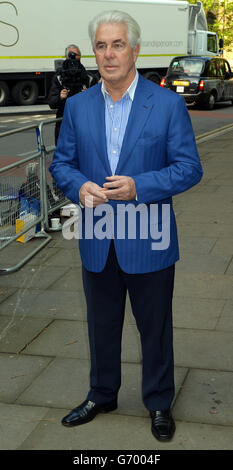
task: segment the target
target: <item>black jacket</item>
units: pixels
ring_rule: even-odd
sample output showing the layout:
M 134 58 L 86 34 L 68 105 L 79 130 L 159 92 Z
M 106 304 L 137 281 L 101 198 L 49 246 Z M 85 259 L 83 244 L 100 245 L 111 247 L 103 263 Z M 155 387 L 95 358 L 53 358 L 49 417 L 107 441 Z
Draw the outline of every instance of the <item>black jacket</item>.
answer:
M 54 75 L 52 79 L 51 86 L 49 92 L 48 99 L 48 103 L 51 109 L 56 109 L 56 118 L 60 118 L 63 116 L 66 99 L 61 99 L 60 94 L 61 90 L 65 88 L 69 88 L 70 90 L 68 97 L 74 95 L 72 94 L 78 93 L 82 91 L 84 87 L 89 88 L 89 78 L 86 71 L 85 67 L 80 63 L 79 65 L 80 73 L 78 81 L 75 81 L 71 76 L 70 84 L 68 80 L 64 80 L 64 76 L 63 69 L 59 69 Z M 56 123 L 55 132 L 55 143 L 57 143 L 58 134 L 60 129 L 61 121 Z M 65 60 L 64 64 L 67 62 Z

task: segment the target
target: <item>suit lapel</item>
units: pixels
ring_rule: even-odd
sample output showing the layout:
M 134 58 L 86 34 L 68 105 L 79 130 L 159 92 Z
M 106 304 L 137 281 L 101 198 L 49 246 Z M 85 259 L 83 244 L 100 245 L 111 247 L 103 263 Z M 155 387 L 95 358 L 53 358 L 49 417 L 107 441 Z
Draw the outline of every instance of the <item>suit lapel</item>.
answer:
M 88 115 L 89 129 L 98 154 L 101 161 L 108 175 L 110 175 L 111 171 L 108 159 L 107 152 L 106 140 L 105 123 L 105 107 L 103 95 L 102 96 L 100 85 L 96 88 L 96 92 L 93 96 L 89 96 L 88 109 Z
M 119 160 L 115 173 L 120 174 L 125 164 L 131 155 L 134 147 L 145 125 L 153 107 L 150 98 L 153 94 L 146 86 L 147 81 L 145 80 L 139 75 L 139 78 L 126 129 Z M 100 159 L 108 175 L 112 174 L 108 158 L 106 141 L 105 120 L 105 105 L 103 96 L 101 92 L 100 84 L 96 89 L 94 94 L 89 96 L 88 109 L 88 120 L 90 133 Z
M 153 107 L 150 98 L 152 94 L 151 90 L 148 90 L 146 86 L 146 80 L 145 82 L 139 74 L 138 86 L 137 86 L 129 117 L 122 145 L 121 152 L 118 164 L 116 170 L 116 174 L 120 174 L 125 164 L 131 155 L 136 142 L 140 136 L 143 129 L 148 119 L 150 114 Z

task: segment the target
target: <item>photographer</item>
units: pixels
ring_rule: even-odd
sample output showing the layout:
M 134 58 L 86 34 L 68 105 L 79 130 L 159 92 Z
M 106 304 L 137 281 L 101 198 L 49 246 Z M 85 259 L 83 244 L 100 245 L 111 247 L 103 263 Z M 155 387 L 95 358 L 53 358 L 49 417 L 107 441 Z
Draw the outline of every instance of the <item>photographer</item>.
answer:
M 85 67 L 80 63 L 81 53 L 77 45 L 68 45 L 65 50 L 65 55 L 66 59 L 63 63 L 61 68 L 54 75 L 48 97 L 48 103 L 51 109 L 57 109 L 56 118 L 61 118 L 63 115 L 65 105 L 67 97 L 69 97 L 84 90 L 89 87 L 89 79 Z M 56 123 L 55 130 L 55 144 L 57 144 L 61 121 Z

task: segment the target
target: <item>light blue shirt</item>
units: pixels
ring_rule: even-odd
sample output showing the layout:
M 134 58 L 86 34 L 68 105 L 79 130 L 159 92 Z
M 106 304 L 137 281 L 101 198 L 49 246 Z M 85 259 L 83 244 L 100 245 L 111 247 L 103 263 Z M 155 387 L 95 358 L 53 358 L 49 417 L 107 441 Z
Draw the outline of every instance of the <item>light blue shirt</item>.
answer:
M 133 81 L 125 93 L 122 98 L 114 103 L 111 97 L 108 93 L 103 82 L 102 81 L 102 85 L 101 90 L 104 96 L 105 102 L 105 118 L 106 134 L 107 152 L 112 174 L 114 176 L 119 159 L 123 140 L 129 116 L 138 80 L 138 73 L 136 70 L 136 75 Z

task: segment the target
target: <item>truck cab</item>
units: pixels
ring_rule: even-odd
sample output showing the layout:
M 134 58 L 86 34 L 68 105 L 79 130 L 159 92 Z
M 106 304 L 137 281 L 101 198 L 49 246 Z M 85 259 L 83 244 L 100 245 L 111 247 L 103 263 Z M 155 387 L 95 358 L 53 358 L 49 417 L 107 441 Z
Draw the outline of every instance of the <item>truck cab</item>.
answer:
M 215 56 L 218 54 L 219 50 L 218 43 L 218 39 L 216 34 L 208 31 L 198 30 L 194 31 L 189 31 L 188 38 L 188 52 L 190 55 L 211 56 Z
M 193 55 L 207 56 L 211 55 L 214 56 L 219 53 L 218 40 L 216 33 L 208 31 L 208 27 L 206 18 L 205 14 L 203 10 L 201 1 L 198 1 L 196 5 L 189 5 L 189 28 L 188 35 L 188 54 Z

